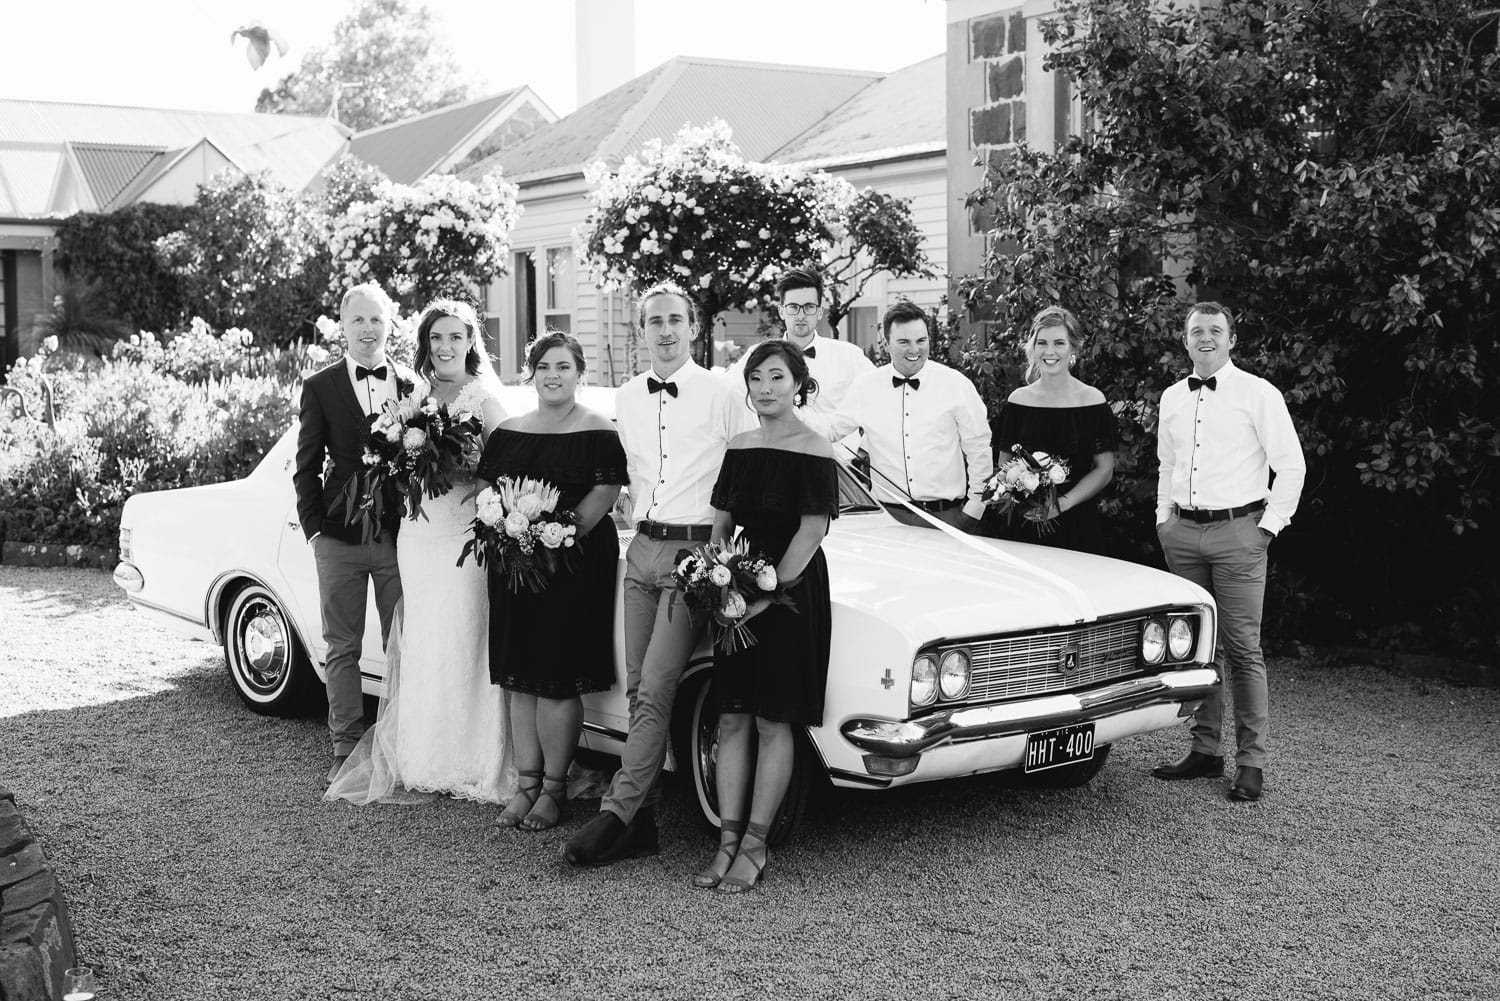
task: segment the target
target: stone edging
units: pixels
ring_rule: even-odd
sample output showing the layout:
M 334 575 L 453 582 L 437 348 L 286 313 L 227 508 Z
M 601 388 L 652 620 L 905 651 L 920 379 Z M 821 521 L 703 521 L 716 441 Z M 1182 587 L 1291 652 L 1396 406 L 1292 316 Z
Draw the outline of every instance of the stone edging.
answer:
M 118 553 L 116 549 L 51 543 L 18 542 L 6 540 L 0 550 L 0 563 L 17 566 L 101 568 L 112 571 L 118 561 Z
M 48 1001 L 61 995 L 64 970 L 77 964 L 71 924 L 62 889 L 14 802 L 14 793 L 0 785 L 0 996 L 10 1001 Z

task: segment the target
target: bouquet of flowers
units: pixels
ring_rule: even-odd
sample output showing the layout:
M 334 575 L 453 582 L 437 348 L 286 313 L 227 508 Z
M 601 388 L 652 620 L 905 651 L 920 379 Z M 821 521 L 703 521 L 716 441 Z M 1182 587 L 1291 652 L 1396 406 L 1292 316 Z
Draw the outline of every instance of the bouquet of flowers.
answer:
M 1034 523 L 1039 534 L 1047 534 L 1055 530 L 1049 515 L 1057 499 L 1057 487 L 1068 479 L 1069 469 L 1064 461 L 1046 452 L 1029 452 L 1019 444 L 1011 446 L 1010 457 L 1000 462 L 995 473 L 985 483 L 981 497 L 986 503 L 1002 511 L 1009 517 L 1016 507 L 1024 504 L 1023 517 Z
M 472 553 L 478 566 L 490 562 L 495 571 L 503 576 L 512 593 L 518 593 L 523 586 L 536 593 L 544 590 L 556 572 L 571 569 L 570 557 L 577 553 L 577 526 L 574 511 L 556 511 L 560 495 L 557 488 L 541 480 L 503 477 L 493 486 L 480 491 L 476 498 L 477 514 L 473 522 L 473 537 L 466 542 L 458 560 L 458 566 Z
M 450 412 L 449 407 L 430 396 L 420 401 L 411 396 L 387 403 L 363 437 L 365 475 L 349 479 L 340 498 L 349 523 L 361 522 L 365 541 L 371 539 L 387 512 L 387 503 L 394 502 L 411 521 L 425 516 L 421 509 L 423 498 L 435 498 L 453 488 L 455 476 L 472 474 L 480 455 L 481 418 L 465 410 Z
M 675 589 L 691 610 L 709 613 L 714 644 L 728 654 L 755 644 L 755 637 L 742 621 L 752 600 L 763 599 L 795 610 L 795 603 L 785 591 L 779 590 L 774 563 L 763 556 L 750 553 L 747 541 L 742 537 L 729 545 L 708 544 L 695 550 L 681 550 L 673 576 Z

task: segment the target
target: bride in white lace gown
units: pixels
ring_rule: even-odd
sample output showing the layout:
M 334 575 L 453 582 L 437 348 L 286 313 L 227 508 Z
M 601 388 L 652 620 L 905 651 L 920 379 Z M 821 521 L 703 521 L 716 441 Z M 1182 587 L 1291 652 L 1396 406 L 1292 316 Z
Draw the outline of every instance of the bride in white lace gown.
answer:
M 490 682 L 488 640 L 489 607 L 486 572 L 471 558 L 461 567 L 455 565 L 475 518 L 474 481 L 464 477 L 442 496 L 422 501 L 423 518 L 403 521 L 396 540 L 403 595 L 387 652 L 387 686 L 375 725 L 366 733 L 324 796 L 363 804 L 375 802 L 420 802 L 435 792 L 490 803 L 503 803 L 513 795 L 517 781 L 505 725 L 503 690 Z M 494 377 L 483 347 L 482 328 L 470 306 L 442 299 L 426 307 L 418 327 L 416 369 L 430 383 L 425 392 L 456 411 L 465 410 L 482 416 L 485 438 L 504 418 Z

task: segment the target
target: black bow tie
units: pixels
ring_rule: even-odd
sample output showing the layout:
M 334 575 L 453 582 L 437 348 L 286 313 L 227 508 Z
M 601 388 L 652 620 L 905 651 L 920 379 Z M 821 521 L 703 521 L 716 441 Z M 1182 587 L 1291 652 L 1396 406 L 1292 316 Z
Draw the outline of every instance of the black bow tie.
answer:
M 920 387 L 920 380 L 916 377 L 905 378 L 897 376 L 892 376 L 892 384 L 894 388 L 898 388 L 904 385 L 909 385 L 912 390 L 918 390 Z
M 648 376 L 648 388 L 650 393 L 655 394 L 664 390 L 675 399 L 678 395 L 678 387 L 676 383 L 671 381 L 660 381 L 652 377 Z
M 1190 391 L 1198 391 L 1202 386 L 1212 391 L 1216 391 L 1217 380 L 1215 376 L 1211 376 L 1205 379 L 1199 379 L 1192 376 L 1188 376 L 1188 383 Z
M 801 351 L 805 358 L 816 358 L 817 350 L 815 345 L 810 345 Z
M 383 381 L 387 379 L 388 375 L 388 367 L 384 365 L 373 368 L 367 368 L 363 366 L 357 365 L 355 371 L 355 375 L 356 381 L 372 378 Z

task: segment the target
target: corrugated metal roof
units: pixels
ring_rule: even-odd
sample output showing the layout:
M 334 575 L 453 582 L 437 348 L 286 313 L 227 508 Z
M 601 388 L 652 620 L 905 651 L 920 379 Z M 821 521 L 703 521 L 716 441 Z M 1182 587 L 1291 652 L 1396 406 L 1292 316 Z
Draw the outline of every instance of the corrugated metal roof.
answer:
M 576 172 L 594 158 L 599 147 L 619 125 L 622 118 L 644 98 L 652 85 L 668 67 L 669 63 L 657 67 L 596 98 L 558 121 L 539 129 L 530 138 L 511 149 L 500 151 L 460 172 L 460 177 L 471 180 L 481 177 L 499 167 L 507 178 Z
M 630 81 L 545 128 L 513 150 L 500 152 L 463 172 L 464 177 L 474 177 L 498 165 L 511 180 L 534 180 L 580 173 L 589 162 L 598 159 L 614 162 L 641 149 L 650 139 L 668 139 L 686 124 L 700 125 L 719 117 L 731 127 L 735 141 L 748 159 L 762 160 L 881 77 L 877 73 L 682 57 L 677 57 Z
M 108 206 L 115 197 L 154 160 L 162 157 L 165 151 L 162 147 L 134 146 L 86 143 L 68 143 L 84 180 L 99 209 Z
M 268 171 L 280 182 L 297 191 L 305 187 L 327 163 L 346 148 L 351 130 L 331 118 L 250 113 L 231 113 L 0 99 L 0 141 L 55 143 L 60 147 L 67 142 L 185 148 L 207 138 L 248 171 Z
M 865 154 L 946 143 L 945 112 L 945 56 L 941 54 L 892 73 L 861 92 L 788 143 L 771 153 L 767 158 L 782 162 L 845 159 Z
M 512 99 L 520 87 L 499 94 L 417 116 L 359 133 L 351 140 L 350 153 L 379 168 L 393 181 L 409 185 L 428 173 Z

